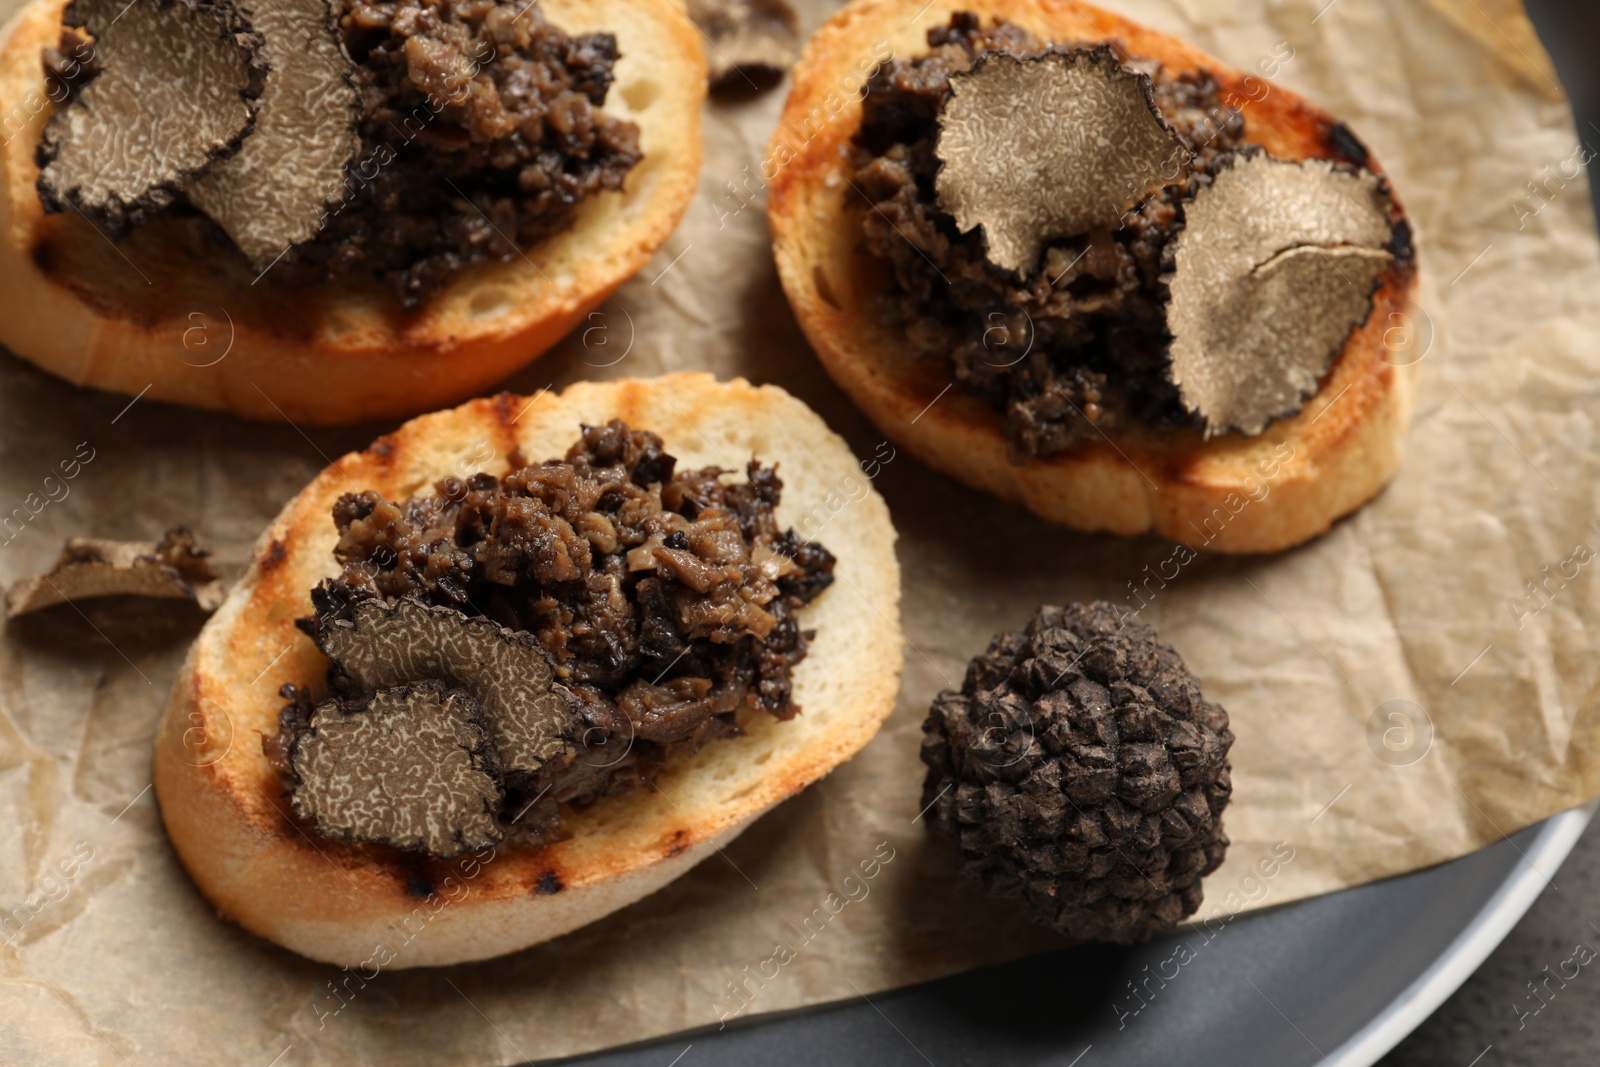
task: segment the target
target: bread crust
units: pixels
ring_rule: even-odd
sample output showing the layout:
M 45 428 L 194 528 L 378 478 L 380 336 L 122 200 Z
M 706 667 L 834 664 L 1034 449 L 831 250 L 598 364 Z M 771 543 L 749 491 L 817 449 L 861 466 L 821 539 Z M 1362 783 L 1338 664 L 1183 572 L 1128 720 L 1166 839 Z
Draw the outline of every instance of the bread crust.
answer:
M 276 732 L 282 684 L 321 685 L 327 662 L 293 621 L 311 613 L 309 589 L 336 570 L 331 505 L 340 494 L 361 487 L 397 500 L 424 490 L 439 477 L 562 455 L 580 426 L 616 417 L 659 433 L 683 466 L 739 466 L 753 454 L 779 464 L 785 487 L 777 518 L 788 525 L 860 469 L 846 445 L 806 406 L 777 387 L 716 382 L 708 373 L 581 384 L 530 399 L 506 394 L 413 419 L 366 450 L 341 457 L 289 503 L 260 538 L 246 573 L 202 631 L 184 664 L 156 738 L 154 788 L 171 842 L 195 882 L 224 916 L 305 956 L 345 966 L 371 964 L 381 945 L 395 951 L 394 967 L 457 963 L 516 951 L 593 921 L 659 888 L 729 841 L 769 808 L 819 778 L 867 744 L 893 708 L 903 653 L 898 621 L 899 575 L 887 507 L 874 490 L 837 513 L 819 536 L 837 556 L 839 580 L 802 611 L 801 623 L 818 634 L 793 676 L 800 716 L 782 724 L 763 713 L 740 714 L 746 733 L 672 762 L 655 789 L 612 797 L 567 818 L 573 837 L 539 850 L 499 848 L 491 861 L 432 861 L 386 848 L 323 839 L 295 822 L 260 743 Z
M 295 287 L 256 273 L 240 255 L 195 257 L 172 220 L 156 220 L 113 245 L 74 212 L 45 216 L 35 191 L 34 145 L 53 108 L 46 95 L 40 50 L 57 39 L 64 0 L 32 0 L 0 33 L 0 117 L 5 138 L 0 160 L 0 345 L 76 384 L 235 413 L 253 419 L 335 424 L 408 415 L 480 393 L 550 348 L 644 264 L 674 229 L 697 189 L 706 75 L 699 35 L 672 0 L 540 0 L 551 21 L 570 33 L 604 29 L 617 35 L 622 56 L 605 110 L 639 124 L 644 158 L 629 174 L 623 191 L 598 193 L 581 205 L 576 224 L 510 263 L 481 263 L 464 271 L 415 312 L 405 312 L 372 280 Z
M 887 284 L 886 267 L 863 251 L 859 220 L 866 203 L 850 184 L 845 149 L 860 124 L 859 72 L 887 53 L 910 57 L 926 51 L 925 32 L 959 10 L 1008 19 L 1048 42 L 1117 40 L 1129 53 L 1158 60 L 1174 71 L 1208 68 L 1226 94 L 1253 100 L 1264 82 L 1223 65 L 1188 44 L 1075 0 L 937 0 L 915 19 L 919 0 L 854 0 L 813 35 L 794 71 L 794 86 L 768 150 L 768 213 L 779 274 L 796 316 L 827 370 L 883 432 L 931 467 L 1073 528 L 1133 535 L 1149 532 L 1221 553 L 1278 551 L 1314 537 L 1374 496 L 1397 470 L 1414 401 L 1415 365 L 1397 365 L 1416 275 L 1414 261 L 1392 263 L 1382 277 L 1370 316 L 1355 330 L 1303 411 L 1249 438 L 1234 433 L 1206 441 L 1197 433 L 1134 429 L 1017 466 L 1007 460 L 1002 417 L 981 400 L 953 387 L 947 364 L 912 359 L 902 338 L 865 313 L 866 299 Z M 1354 139 L 1332 116 L 1275 83 L 1245 109 L 1247 139 L 1282 159 L 1339 158 Z

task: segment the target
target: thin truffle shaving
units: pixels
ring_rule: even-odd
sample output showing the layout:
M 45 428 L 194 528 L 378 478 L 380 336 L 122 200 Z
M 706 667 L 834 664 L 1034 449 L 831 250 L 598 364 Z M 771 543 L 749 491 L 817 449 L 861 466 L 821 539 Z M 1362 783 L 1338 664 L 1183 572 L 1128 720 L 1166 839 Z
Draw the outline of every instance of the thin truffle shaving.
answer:
M 689 753 L 720 737 L 737 736 L 739 714 L 758 711 L 785 720 L 801 712 L 792 699 L 791 669 L 805 657 L 811 633 L 800 628 L 796 613 L 831 584 L 834 559 L 824 547 L 779 529 L 774 512 L 783 488 L 775 470 L 752 459 L 741 482 L 717 466 L 680 472 L 658 436 L 615 421 L 586 428 L 564 459 L 520 467 L 501 477 L 483 473 L 436 482 L 433 494 L 395 503 L 369 492 L 344 495 L 334 508 L 341 573 L 313 591 L 318 616 L 301 622 L 334 657 L 328 681 L 337 694 L 391 683 L 402 674 L 420 674 L 471 690 L 494 724 L 493 690 L 422 646 L 415 625 L 403 649 L 382 654 L 403 665 L 368 674 L 368 651 L 352 653 L 341 642 L 376 652 L 396 641 L 373 641 L 372 620 L 425 613 L 431 622 L 453 615 L 455 627 L 491 628 L 553 665 L 553 689 L 569 691 L 577 702 L 570 746 L 519 772 L 508 758 L 503 824 L 525 843 L 539 844 L 559 837 L 562 810 L 652 783 L 672 754 Z M 285 756 L 313 710 L 309 693 L 291 687 L 277 737 L 264 741 L 265 750 L 292 789 Z
M 1189 409 L 1204 419 L 1207 437 L 1234 429 L 1250 434 L 1259 433 L 1271 419 L 1298 412 L 1350 335 L 1370 315 L 1372 294 L 1393 257 L 1387 249 L 1393 235 L 1386 189 L 1372 172 L 1337 169 L 1327 161 L 1288 162 L 1256 152 L 1240 155 L 1186 206 L 1184 226 L 1176 241 L 1167 320 L 1171 335 L 1171 376 Z
M 1161 179 L 1177 180 L 1187 151 L 1168 128 L 1152 101 L 1150 76 L 1120 65 L 1108 46 L 1089 50 L 1050 52 L 1022 59 L 1002 52 L 980 56 L 969 70 L 952 75 L 939 122 L 937 156 L 941 163 L 936 179 L 939 206 L 953 217 L 962 233 L 982 226 L 991 263 L 1024 274 L 1034 271 L 1045 242 L 1114 224 L 1126 208 Z
M 197 210 L 211 217 L 197 235 L 212 255 L 244 254 L 269 285 L 308 286 L 349 277 L 378 279 L 408 309 L 420 306 L 472 263 L 528 260 L 536 244 L 573 226 L 581 203 L 602 192 L 623 190 L 626 175 L 641 159 L 638 126 L 602 111 L 620 53 L 609 33 L 567 34 L 547 21 L 539 5 L 515 0 L 275 0 L 260 6 L 262 39 L 228 0 L 137 0 L 85 63 L 77 55 L 81 38 L 66 36 L 42 56 L 53 97 L 70 94 L 72 102 L 52 119 L 38 148 L 41 201 L 52 212 L 72 205 L 118 234 L 187 194 L 175 210 Z M 197 26 L 226 25 L 236 48 L 248 52 L 248 76 L 229 97 L 216 42 L 191 27 L 185 37 L 165 26 L 186 17 Z M 94 23 L 113 23 L 123 0 L 76 0 L 71 10 Z
M 355 69 L 353 78 L 360 93 L 361 149 L 317 239 L 293 250 L 298 262 L 286 274 L 310 281 L 356 273 L 382 278 L 405 307 L 418 306 L 470 263 L 523 261 L 538 242 L 573 225 L 579 203 L 601 192 L 622 190 L 625 176 L 641 158 L 638 127 L 602 111 L 619 54 L 613 34 L 568 34 L 548 22 L 540 6 L 520 0 L 445 0 L 439 3 L 332 0 L 330 5 Z
M 319 615 L 312 634 L 331 662 L 330 674 L 334 689 L 346 695 L 369 693 L 417 679 L 439 679 L 468 691 L 484 709 L 505 772 L 533 774 L 548 761 L 569 755 L 577 722 L 576 700 L 562 687 L 553 684 L 553 670 L 543 650 L 526 634 L 514 633 L 486 619 L 468 617 L 455 608 L 433 606 L 405 596 L 389 607 L 381 600 L 363 600 L 350 607 L 332 601 L 325 586 L 313 596 Z
M 314 236 L 322 226 L 326 208 L 344 192 L 346 168 L 361 146 L 356 127 L 360 98 L 351 77 L 355 68 L 342 47 L 325 0 L 270 0 L 254 7 L 254 28 L 262 35 L 271 69 L 267 75 L 254 128 L 234 155 L 215 163 L 186 187 L 189 200 L 218 223 L 257 269 L 263 269 L 287 249 Z
M 198 547 L 192 532 L 183 526 L 167 530 L 160 542 L 69 538 L 51 571 L 17 580 L 7 592 L 7 618 L 15 617 L 59 604 L 109 596 L 128 596 L 191 600 L 206 612 L 217 610 L 226 594 L 225 585 L 209 564 L 210 550 Z
M 183 185 L 209 165 L 235 152 L 254 122 L 266 72 L 263 43 L 242 11 L 225 0 L 73 0 L 63 15 L 66 26 L 87 31 L 94 39 L 94 76 L 85 82 L 66 82 L 74 88 L 70 101 L 50 118 L 36 151 L 39 198 L 48 212 L 75 209 L 116 236 L 143 221 L 147 212 L 169 205 Z
M 318 705 L 292 746 L 291 765 L 297 783 L 293 797 L 294 811 L 328 837 L 388 844 L 401 849 L 422 850 L 443 858 L 492 845 L 503 837 L 494 817 L 503 799 L 496 755 L 482 709 L 461 689 L 447 689 L 436 681 L 384 689 L 361 702 L 331 700 Z

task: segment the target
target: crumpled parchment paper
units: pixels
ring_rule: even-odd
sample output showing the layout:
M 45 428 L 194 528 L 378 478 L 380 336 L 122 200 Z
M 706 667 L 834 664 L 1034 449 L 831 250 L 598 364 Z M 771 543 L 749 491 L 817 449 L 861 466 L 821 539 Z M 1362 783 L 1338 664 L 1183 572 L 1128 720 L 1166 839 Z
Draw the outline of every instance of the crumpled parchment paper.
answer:
M 218 920 L 175 863 L 148 788 L 151 735 L 186 646 L 204 620 L 196 608 L 119 602 L 64 606 L 7 626 L 0 659 L 0 1061 L 33 1064 L 499 1064 L 556 1056 L 893 987 L 1062 943 L 957 880 L 952 850 L 927 838 L 919 821 L 919 725 L 929 701 L 999 629 L 1020 626 L 1039 602 L 1099 597 L 1137 604 L 1231 712 L 1237 736 L 1229 861 L 1208 880 L 1204 918 L 1337 890 L 1458 856 L 1600 792 L 1600 589 L 1590 567 L 1600 543 L 1600 266 L 1582 165 L 1592 153 L 1516 0 L 1110 0 L 1118 9 L 1325 104 L 1365 139 L 1391 174 L 1418 230 L 1424 280 L 1406 351 L 1420 362 L 1420 397 L 1404 469 L 1382 497 L 1315 543 L 1270 559 L 1201 558 L 1175 568 L 1171 543 L 1072 534 L 953 484 L 894 451 L 827 380 L 790 317 L 769 258 L 759 167 L 784 91 L 709 105 L 702 195 L 658 256 L 583 328 L 510 384 L 525 392 L 578 379 L 699 368 L 779 383 L 815 406 L 873 467 L 901 534 L 907 657 L 900 707 L 881 735 L 858 757 L 664 891 L 591 928 L 509 958 L 443 970 L 354 976 L 298 958 Z M 147 539 L 183 521 L 237 574 L 259 529 L 328 460 L 387 427 L 301 432 L 76 390 L 0 355 L 0 584 L 48 566 L 68 534 Z M 820 0 L 801 5 L 807 32 L 833 9 Z

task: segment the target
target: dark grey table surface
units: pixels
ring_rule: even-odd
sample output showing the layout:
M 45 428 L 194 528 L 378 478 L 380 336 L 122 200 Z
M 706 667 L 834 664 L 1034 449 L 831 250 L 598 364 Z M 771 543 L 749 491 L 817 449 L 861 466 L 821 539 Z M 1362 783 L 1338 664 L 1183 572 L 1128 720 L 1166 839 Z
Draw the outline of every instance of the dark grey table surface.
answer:
M 1450 999 L 1381 1062 L 1381 1067 L 1500 1067 L 1525 1064 L 1552 1067 L 1600 1064 L 1600 977 L 1581 967 L 1574 981 L 1546 980 L 1546 975 L 1558 972 L 1579 945 L 1600 953 L 1600 821 L 1598 817 L 1589 827 L 1550 886 L 1490 958 Z M 1572 100 L 1579 137 L 1593 157 L 1600 143 L 1600 5 L 1592 0 L 1527 0 L 1529 12 Z M 1600 212 L 1600 195 L 1590 189 Z

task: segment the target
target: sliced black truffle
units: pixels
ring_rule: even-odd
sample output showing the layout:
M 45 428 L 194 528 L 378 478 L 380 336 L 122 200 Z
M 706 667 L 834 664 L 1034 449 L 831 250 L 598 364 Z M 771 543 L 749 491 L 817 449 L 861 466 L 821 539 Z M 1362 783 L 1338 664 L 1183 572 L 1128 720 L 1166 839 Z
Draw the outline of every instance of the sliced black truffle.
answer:
M 146 212 L 165 206 L 195 174 L 236 150 L 253 123 L 266 72 L 265 47 L 245 14 L 228 0 L 73 0 L 64 13 L 64 22 L 95 37 L 95 62 L 101 71 L 48 121 L 35 155 L 41 170 L 36 187 L 46 211 L 62 211 L 70 205 L 116 234 L 143 221 Z
M 176 527 L 166 532 L 160 542 L 78 538 L 69 538 L 51 571 L 22 579 L 13 584 L 7 593 L 7 617 L 14 617 L 65 602 L 119 595 L 192 600 L 204 611 L 215 611 L 225 596 L 226 588 L 209 564 L 210 551 L 199 547 L 188 528 Z
M 313 822 L 320 834 L 346 840 L 380 843 L 445 857 L 494 844 L 503 837 L 495 819 L 503 800 L 499 766 L 483 709 L 465 692 L 433 681 L 383 689 L 359 703 L 333 699 L 317 705 L 305 730 L 296 735 L 290 760 L 296 784 L 292 804 L 297 815 Z
M 440 680 L 468 691 L 483 708 L 506 774 L 534 774 L 548 761 L 574 752 L 573 738 L 582 728 L 578 701 L 556 678 L 550 661 L 533 636 L 524 631 L 512 631 L 484 618 L 472 618 L 453 608 L 431 605 L 404 597 L 390 607 L 380 600 L 364 600 L 352 607 L 349 619 L 319 617 L 312 636 L 333 663 L 329 681 L 344 695 L 353 696 L 424 679 Z
M 1188 153 L 1154 105 L 1150 76 L 1121 65 L 1107 46 L 1086 50 L 1044 53 L 1024 58 L 1001 52 L 981 55 L 969 70 L 949 76 L 950 94 L 939 117 L 937 190 L 939 207 L 953 216 L 962 233 L 983 226 L 990 261 L 997 266 L 1025 274 L 1034 270 L 1045 242 L 1116 222 L 1127 205 L 1139 199 L 1150 187 L 1179 177 Z
M 1227 755 L 1233 741 L 1224 709 L 1203 699 L 1199 685 L 1173 648 L 1158 639 L 1153 629 L 1106 602 L 1039 609 L 1025 631 L 1000 633 L 969 666 L 962 689 L 940 693 L 925 722 L 921 756 L 928 767 L 923 796 L 931 829 L 959 844 L 965 873 L 994 895 L 1022 900 L 1037 921 L 1072 937 L 1136 943 L 1194 913 L 1202 901 L 1202 877 L 1221 865 L 1228 843 L 1220 819 L 1231 792 Z
M 1373 294 L 1390 260 L 1390 200 L 1381 180 L 1370 171 L 1343 168 L 1322 160 L 1287 161 L 1252 152 L 1240 154 L 1185 206 L 1183 228 L 1176 238 L 1166 323 L 1172 335 L 1170 375 L 1188 409 L 1203 418 L 1207 437 L 1235 429 L 1247 434 L 1259 433 L 1270 420 L 1299 411 L 1352 333 L 1370 315 Z
M 186 189 L 191 202 L 216 220 L 257 268 L 262 270 L 289 248 L 314 236 L 322 226 L 327 207 L 346 191 L 346 165 L 357 155 L 361 142 L 357 130 L 361 100 L 351 76 L 355 69 L 336 32 L 326 0 L 272 0 L 253 9 L 254 28 L 263 36 L 270 65 L 254 127 L 235 154 L 206 169 Z

